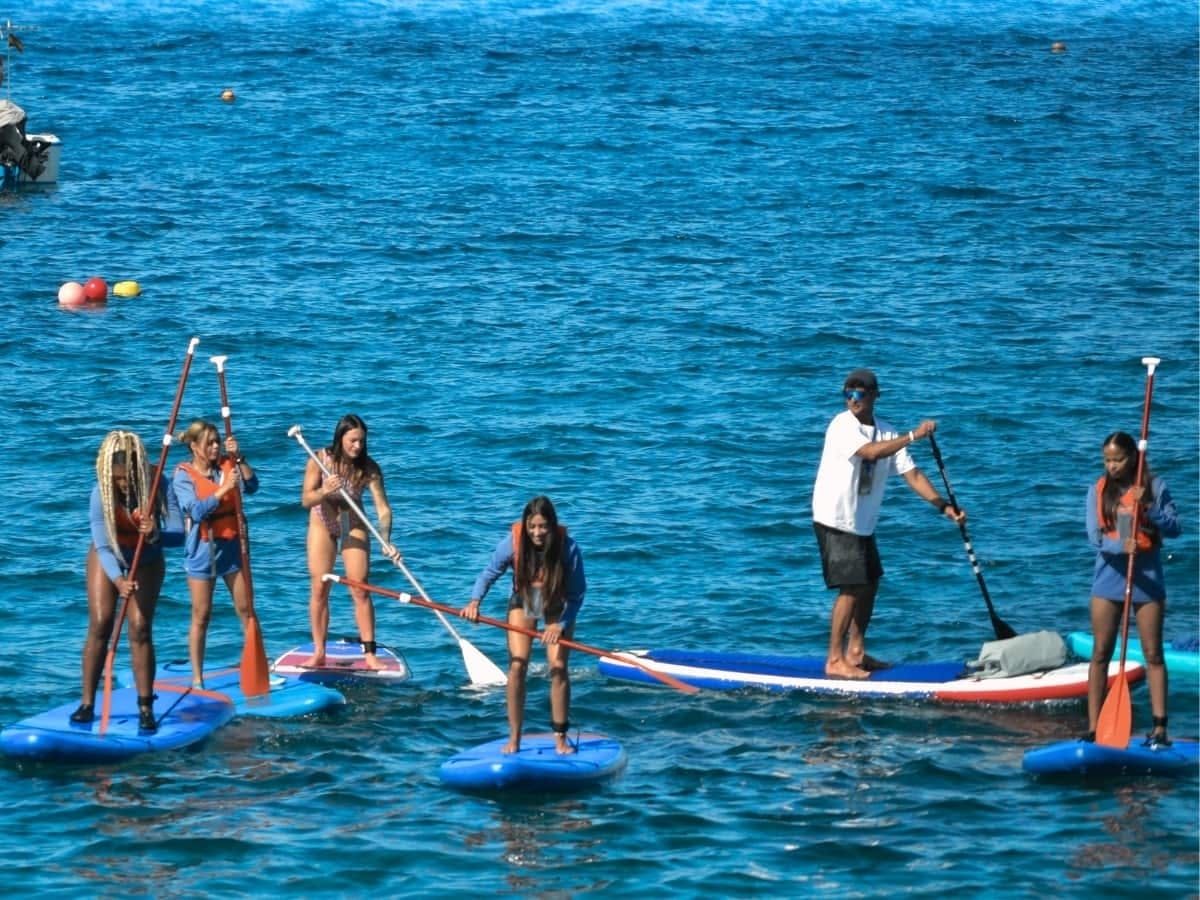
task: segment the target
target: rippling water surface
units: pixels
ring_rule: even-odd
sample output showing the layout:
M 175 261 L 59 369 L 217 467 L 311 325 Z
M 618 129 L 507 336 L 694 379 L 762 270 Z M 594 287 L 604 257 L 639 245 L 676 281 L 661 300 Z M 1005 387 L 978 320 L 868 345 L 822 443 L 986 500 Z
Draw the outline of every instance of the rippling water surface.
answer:
M 249 502 L 259 612 L 272 656 L 308 639 L 300 451 L 285 433 L 295 423 L 318 445 L 347 410 L 367 419 L 409 566 L 435 599 L 460 605 L 493 544 L 532 493 L 550 493 L 585 553 L 590 588 L 577 638 L 597 647 L 666 646 L 820 655 L 830 612 L 809 523 L 811 480 L 844 372 L 868 364 L 882 379 L 881 414 L 906 428 L 930 416 L 999 615 L 1020 631 L 1084 629 L 1091 566 L 1082 508 L 1105 433 L 1139 428 L 1146 354 L 1161 356 L 1151 423 L 1151 463 L 1172 485 L 1187 531 L 1168 546 L 1169 637 L 1197 634 L 1198 592 L 1197 9 L 1185 3 L 531 3 L 72 3 L 32 1 L 10 12 L 27 49 L 9 54 L 6 84 L 36 130 L 55 131 L 65 143 L 60 184 L 1 196 L 3 433 L 10 526 L 0 531 L 0 723 L 73 699 L 85 619 L 86 504 L 98 441 L 114 426 L 160 436 L 190 336 L 201 338 L 181 415 L 218 419 L 221 404 L 209 355 L 226 354 L 233 423 L 264 484 Z M 1081 705 L 981 710 L 742 693 L 689 697 L 601 678 L 590 655 L 572 657 L 574 723 L 621 739 L 631 763 L 607 789 L 574 797 L 465 798 L 439 787 L 436 766 L 454 751 L 504 733 L 503 692 L 469 689 L 457 646 L 428 612 L 380 603 L 381 637 L 405 653 L 416 676 L 399 690 L 351 690 L 343 712 L 306 721 L 235 720 L 202 748 L 104 769 L 0 768 L 7 886 L 41 896 L 441 895 L 624 896 L 940 895 L 954 889 L 985 896 L 1195 894 L 1197 879 L 1197 780 L 1046 785 L 1020 772 L 1023 751 L 1082 730 Z M 993 633 L 958 534 L 896 482 L 879 533 L 887 573 L 872 630 L 872 652 L 889 659 L 969 659 Z M 141 282 L 143 295 L 77 314 L 56 306 L 59 284 L 92 276 Z M 185 656 L 188 592 L 176 557 L 155 626 L 160 658 Z M 1197 733 L 1197 684 L 1175 679 L 1170 712 L 1174 734 Z M 210 656 L 235 655 L 241 641 L 224 591 L 210 633 Z M 465 633 L 488 656 L 503 662 L 503 635 L 483 626 Z M 547 726 L 545 681 L 531 680 L 529 725 Z M 348 596 L 334 593 L 334 634 L 353 628 Z M 1149 724 L 1142 687 L 1133 692 L 1137 728 Z M 378 561 L 376 579 L 398 590 L 407 584 Z

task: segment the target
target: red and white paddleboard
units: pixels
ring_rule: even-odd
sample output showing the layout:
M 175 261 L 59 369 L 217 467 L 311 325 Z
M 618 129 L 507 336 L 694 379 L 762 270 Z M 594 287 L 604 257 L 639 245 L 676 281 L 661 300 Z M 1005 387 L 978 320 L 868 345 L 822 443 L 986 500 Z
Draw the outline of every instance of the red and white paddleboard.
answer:
M 376 656 L 383 669 L 370 669 L 365 662 L 361 642 L 343 640 L 327 642 L 324 664 L 319 666 L 306 665 L 313 655 L 313 646 L 311 642 L 292 649 L 278 658 L 272 665 L 272 670 L 279 674 L 325 684 L 374 683 L 395 683 L 409 680 L 411 673 L 403 657 L 382 644 L 377 646 Z
M 927 700 L 941 702 L 1021 703 L 1082 698 L 1087 695 L 1088 663 L 1077 663 L 1021 676 L 983 678 L 969 672 L 963 662 L 900 663 L 874 671 L 865 679 L 832 678 L 824 674 L 824 657 L 796 657 L 669 649 L 617 651 L 616 656 L 625 655 L 646 667 L 701 688 L 724 690 L 752 687 L 776 691 L 796 691 Z M 604 675 L 646 683 L 661 684 L 647 672 L 618 658 L 602 657 L 598 666 Z M 1133 684 L 1145 677 L 1142 665 L 1126 661 L 1126 679 Z M 1110 684 L 1119 670 L 1119 661 L 1112 661 L 1109 670 Z

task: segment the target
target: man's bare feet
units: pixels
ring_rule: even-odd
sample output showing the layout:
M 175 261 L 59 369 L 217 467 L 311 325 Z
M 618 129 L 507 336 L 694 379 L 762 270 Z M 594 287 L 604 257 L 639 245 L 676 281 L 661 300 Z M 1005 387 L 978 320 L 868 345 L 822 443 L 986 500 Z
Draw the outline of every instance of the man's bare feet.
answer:
M 825 672 L 826 676 L 833 678 L 864 679 L 869 677 L 870 673 L 861 668 L 854 666 L 844 659 L 827 660 L 825 667 Z
M 364 662 L 367 668 L 374 671 L 382 670 L 385 668 L 384 664 L 380 662 L 375 653 L 364 653 Z
M 317 668 L 324 667 L 325 663 L 325 653 L 315 654 L 305 661 L 302 665 L 303 668 Z
M 868 672 L 890 668 L 891 664 L 877 659 L 864 652 L 856 657 L 853 653 L 847 652 L 845 659 L 849 663 L 862 669 Z
M 501 754 L 511 754 L 519 752 L 520 748 L 519 740 L 510 740 L 501 750 Z

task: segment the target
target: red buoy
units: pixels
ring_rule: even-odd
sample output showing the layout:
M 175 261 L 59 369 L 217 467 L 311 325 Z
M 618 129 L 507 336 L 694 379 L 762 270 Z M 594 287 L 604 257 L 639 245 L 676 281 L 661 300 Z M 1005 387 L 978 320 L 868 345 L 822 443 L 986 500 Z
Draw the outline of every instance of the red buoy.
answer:
M 108 296 L 108 285 L 104 279 L 97 277 L 91 277 L 85 283 L 84 288 L 84 292 L 87 302 L 102 303 L 106 301 Z

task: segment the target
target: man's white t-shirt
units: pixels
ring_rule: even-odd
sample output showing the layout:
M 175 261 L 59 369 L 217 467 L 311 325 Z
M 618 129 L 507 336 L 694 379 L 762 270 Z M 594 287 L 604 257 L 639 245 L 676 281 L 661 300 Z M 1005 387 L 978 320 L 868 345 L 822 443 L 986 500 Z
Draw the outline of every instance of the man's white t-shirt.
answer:
M 891 424 L 876 417 L 874 425 L 864 425 L 847 409 L 833 418 L 826 431 L 822 455 L 813 491 L 813 517 L 815 521 L 834 529 L 869 537 L 876 529 L 888 476 L 894 473 L 903 474 L 913 469 L 916 465 L 907 449 L 903 448 L 893 455 L 876 461 L 872 472 L 870 463 L 856 454 L 868 442 L 894 439 L 899 436 Z M 860 485 L 864 477 L 864 463 L 868 472 L 869 492 L 860 494 Z

